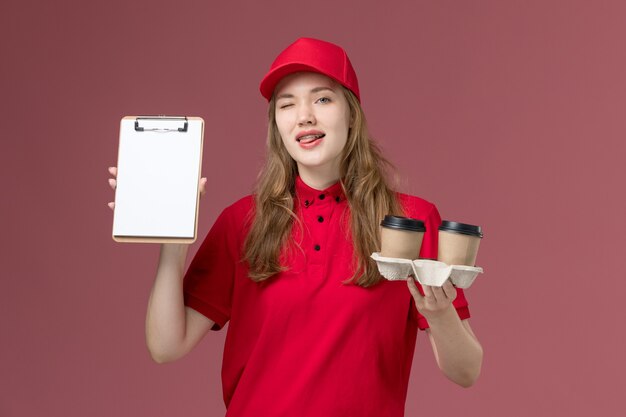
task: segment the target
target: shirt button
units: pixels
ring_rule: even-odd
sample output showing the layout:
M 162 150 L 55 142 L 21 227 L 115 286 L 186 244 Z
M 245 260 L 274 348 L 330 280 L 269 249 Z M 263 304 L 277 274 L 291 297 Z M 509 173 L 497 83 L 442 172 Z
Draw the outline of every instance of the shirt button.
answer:
M 323 216 L 318 216 L 318 219 L 317 217 L 318 222 L 322 223 L 324 220 Z
M 314 247 L 315 251 L 319 251 L 321 249 L 320 245 L 315 245 Z
M 306 208 L 307 207 L 311 204 L 310 203 L 309 200 L 305 200 L 304 204 Z
M 335 200 L 338 204 L 340 202 L 340 198 L 338 195 L 336 198 L 335 196 Z
M 319 197 L 320 200 L 323 200 L 325 198 L 325 194 L 320 194 Z

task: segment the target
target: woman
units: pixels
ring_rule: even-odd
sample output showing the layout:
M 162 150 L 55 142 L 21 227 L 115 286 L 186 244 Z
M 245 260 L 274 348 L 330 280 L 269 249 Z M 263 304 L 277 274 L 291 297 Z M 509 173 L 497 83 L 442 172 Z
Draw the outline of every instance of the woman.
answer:
M 469 313 L 463 292 L 448 282 L 441 288 L 424 286 L 422 295 L 411 277 L 405 284 L 382 279 L 369 255 L 380 248 L 379 222 L 390 213 L 421 219 L 427 228 L 420 255 L 429 259 L 437 257 L 437 230 L 441 219 L 434 205 L 422 199 L 391 191 L 384 177 L 385 162 L 369 136 L 360 104 L 358 81 L 345 51 L 334 44 L 302 37 L 279 55 L 261 84 L 261 93 L 269 102 L 268 156 L 253 196 L 247 196 L 225 209 L 216 221 L 184 275 L 187 245 L 163 245 L 155 283 L 150 297 L 146 323 L 147 344 L 155 362 L 174 361 L 189 352 L 210 329 L 217 330 L 230 321 L 224 352 L 222 378 L 227 416 L 403 416 L 417 329 L 427 330 L 438 365 L 446 376 L 463 387 L 472 385 L 481 370 L 482 350 L 468 323 Z

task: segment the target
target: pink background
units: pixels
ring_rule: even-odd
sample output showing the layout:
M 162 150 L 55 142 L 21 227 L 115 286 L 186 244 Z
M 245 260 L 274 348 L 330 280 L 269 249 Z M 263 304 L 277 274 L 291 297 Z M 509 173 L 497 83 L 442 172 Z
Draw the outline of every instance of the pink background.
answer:
M 0 16 L 2 59 L 1 117 L 2 238 L 0 294 L 0 416 L 223 416 L 219 374 L 225 332 L 210 333 L 189 356 L 174 364 L 158 365 L 149 359 L 144 340 L 145 309 L 156 266 L 158 246 L 118 244 L 111 241 L 112 213 L 105 204 L 114 196 L 107 184 L 107 167 L 116 163 L 119 119 L 128 114 L 183 114 L 200 116 L 207 120 L 203 172 L 209 179 L 208 193 L 201 203 L 200 238 L 204 236 L 222 208 L 250 191 L 262 159 L 267 105 L 258 92 L 258 83 L 276 54 L 299 36 L 314 36 L 344 45 L 359 75 L 364 105 L 373 132 L 404 179 L 402 189 L 437 203 L 443 217 L 483 225 L 485 234 L 478 262 L 487 271 L 468 292 L 474 328 L 485 349 L 483 373 L 476 385 L 468 391 L 451 384 L 438 372 L 426 336 L 420 333 L 407 404 L 407 416 L 555 416 L 622 415 L 625 333 L 619 302 L 626 287 L 621 264 L 625 225 L 626 2 L 620 1 L 429 1 L 386 2 L 340 1 L 293 2 L 289 1 L 240 2 L 115 0 L 105 2 L 4 0 Z

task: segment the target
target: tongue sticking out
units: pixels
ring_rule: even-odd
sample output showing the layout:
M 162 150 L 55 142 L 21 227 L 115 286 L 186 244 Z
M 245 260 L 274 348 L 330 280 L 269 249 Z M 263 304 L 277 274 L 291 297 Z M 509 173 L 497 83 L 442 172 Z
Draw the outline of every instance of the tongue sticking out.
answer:
M 324 134 L 321 134 L 317 135 L 307 135 L 297 139 L 298 142 L 302 144 L 310 143 L 316 140 L 320 139 L 325 136 Z

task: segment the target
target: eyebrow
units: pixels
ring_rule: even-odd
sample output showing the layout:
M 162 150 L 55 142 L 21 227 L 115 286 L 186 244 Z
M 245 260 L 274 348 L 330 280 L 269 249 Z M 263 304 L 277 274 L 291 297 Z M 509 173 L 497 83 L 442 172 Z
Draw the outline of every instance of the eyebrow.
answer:
M 324 86 L 319 86 L 321 87 L 316 87 L 310 90 L 310 93 L 315 93 L 326 90 L 330 91 L 334 93 L 336 93 L 335 92 L 332 88 Z M 277 100 L 284 98 L 294 98 L 293 94 L 284 93 L 277 96 L 276 99 Z

